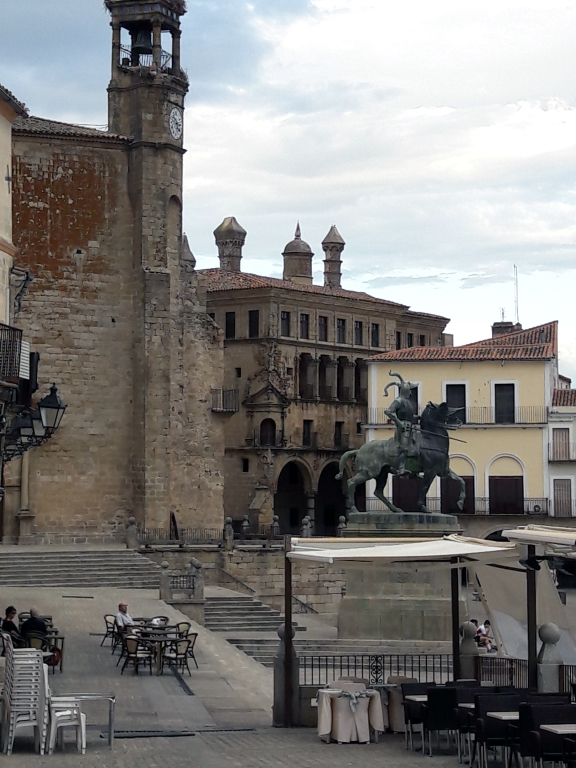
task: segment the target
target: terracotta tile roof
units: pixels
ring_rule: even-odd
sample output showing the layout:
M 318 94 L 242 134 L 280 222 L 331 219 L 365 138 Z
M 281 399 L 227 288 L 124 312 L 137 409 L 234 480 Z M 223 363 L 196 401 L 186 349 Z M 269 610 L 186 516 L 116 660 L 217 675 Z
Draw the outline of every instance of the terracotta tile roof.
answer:
M 456 361 L 511 360 L 544 360 L 554 358 L 557 354 L 557 321 L 550 323 L 524 330 L 502 335 L 470 344 L 456 347 L 415 347 L 392 351 L 371 357 L 370 361 Z
M 71 137 L 102 141 L 112 140 L 115 141 L 128 141 L 128 138 L 117 134 L 112 134 L 103 130 L 31 116 L 20 116 L 14 121 L 13 128 L 14 135 L 43 135 L 57 137 Z
M 198 270 L 199 274 L 207 278 L 207 292 L 230 291 L 257 288 L 276 288 L 298 292 L 367 301 L 380 305 L 395 307 L 407 311 L 409 306 L 374 297 L 364 292 L 351 291 L 344 289 L 333 289 L 318 285 L 309 285 L 297 284 L 277 278 L 256 275 L 248 273 L 228 271 L 220 268 Z M 431 314 L 414 312 L 414 315 L 438 319 L 448 323 L 448 318 Z
M 20 115 L 27 115 L 27 110 L 24 104 L 17 99 L 9 90 L 0 84 L 0 98 L 11 106 L 14 111 L 15 112 Z
M 576 406 L 576 389 L 554 389 L 553 391 L 552 406 Z

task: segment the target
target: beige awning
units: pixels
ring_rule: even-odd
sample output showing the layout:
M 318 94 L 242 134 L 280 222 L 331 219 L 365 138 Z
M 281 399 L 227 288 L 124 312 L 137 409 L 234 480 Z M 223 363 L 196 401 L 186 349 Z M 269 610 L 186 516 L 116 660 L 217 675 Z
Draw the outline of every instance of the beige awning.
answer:
M 327 541 L 323 546 L 312 539 L 292 539 L 292 549 L 287 556 L 292 560 L 304 560 L 329 563 L 341 561 L 372 562 L 376 561 L 387 562 L 391 564 L 409 562 L 450 563 L 453 557 L 461 564 L 478 562 L 487 563 L 512 557 L 517 560 L 518 556 L 515 544 L 510 543 L 494 542 L 455 535 L 450 535 L 439 539 L 421 540 L 412 542 L 356 545 L 349 547 L 341 545 L 337 547 Z
M 503 536 L 516 542 L 528 544 L 553 544 L 572 548 L 576 546 L 576 529 L 564 527 L 559 527 L 536 525 L 530 525 L 522 527 L 501 531 Z

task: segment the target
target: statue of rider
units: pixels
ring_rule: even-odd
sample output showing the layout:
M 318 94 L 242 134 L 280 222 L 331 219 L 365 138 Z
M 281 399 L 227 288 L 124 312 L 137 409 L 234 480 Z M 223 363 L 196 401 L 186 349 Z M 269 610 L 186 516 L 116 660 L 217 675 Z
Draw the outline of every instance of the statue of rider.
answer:
M 385 409 L 385 413 L 396 426 L 395 438 L 398 449 L 399 460 L 396 475 L 410 474 L 406 467 L 406 460 L 408 456 L 417 455 L 416 436 L 414 426 L 414 418 L 416 411 L 410 398 L 411 387 L 409 382 L 405 382 L 400 374 L 389 371 L 389 375 L 398 378 L 401 383 L 391 382 L 384 388 L 384 396 L 388 397 L 388 389 L 393 386 L 399 386 L 399 394 L 391 404 L 389 408 Z

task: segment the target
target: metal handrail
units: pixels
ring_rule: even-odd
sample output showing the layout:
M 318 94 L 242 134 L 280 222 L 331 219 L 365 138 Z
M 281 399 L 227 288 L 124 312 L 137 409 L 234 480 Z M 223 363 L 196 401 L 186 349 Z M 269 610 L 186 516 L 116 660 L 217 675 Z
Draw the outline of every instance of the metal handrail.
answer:
M 221 574 L 228 578 L 245 589 L 252 594 L 256 594 L 256 591 L 240 580 L 222 568 L 219 569 Z

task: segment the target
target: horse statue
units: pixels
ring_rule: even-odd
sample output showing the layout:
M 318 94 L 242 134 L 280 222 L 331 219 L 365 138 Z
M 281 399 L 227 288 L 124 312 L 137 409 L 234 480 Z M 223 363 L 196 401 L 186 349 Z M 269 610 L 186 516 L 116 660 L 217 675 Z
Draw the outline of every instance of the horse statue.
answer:
M 345 452 L 340 459 L 338 473 L 335 479 L 341 479 L 347 460 L 355 456 L 355 474 L 347 481 L 347 494 L 352 511 L 357 511 L 354 504 L 354 493 L 356 486 L 371 479 L 376 479 L 375 495 L 391 511 L 399 513 L 404 512 L 383 495 L 389 474 L 421 477 L 423 481 L 417 504 L 418 511 L 426 513 L 430 512 L 425 503 L 428 491 L 435 477 L 451 478 L 459 484 L 460 491 L 457 507 L 462 510 L 466 496 L 464 480 L 449 468 L 449 439 L 448 430 L 456 429 L 463 423 L 454 415 L 459 409 L 450 408 L 445 401 L 439 405 L 429 401 L 420 418 L 420 426 L 414 425 L 410 426 L 411 438 L 410 446 L 406 445 L 406 428 L 401 419 L 397 422 L 392 415 L 390 416 L 403 435 L 399 438 L 398 434 L 387 440 L 377 440 L 366 443 L 359 449 Z

